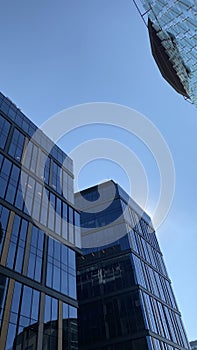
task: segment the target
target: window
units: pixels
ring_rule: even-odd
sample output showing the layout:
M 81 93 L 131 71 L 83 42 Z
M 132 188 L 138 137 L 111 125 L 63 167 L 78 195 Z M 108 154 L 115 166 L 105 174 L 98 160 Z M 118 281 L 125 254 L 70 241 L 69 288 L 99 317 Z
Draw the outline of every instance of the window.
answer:
M 53 350 L 57 350 L 58 346 L 58 300 L 47 295 L 45 297 L 45 303 L 44 322 L 44 326 L 43 345 L 43 349 Z
M 20 170 L 18 166 L 13 165 L 12 168 L 11 175 L 10 173 L 9 183 L 7 189 L 5 198 L 9 203 L 13 204 L 14 202 L 16 192 L 17 188 L 18 180 L 19 180 Z
M 10 243 L 7 257 L 6 266 L 16 271 L 21 273 L 22 271 L 24 254 L 27 234 L 28 223 L 26 220 L 22 219 L 17 215 L 15 215 L 12 230 L 10 241 Z
M 0 191 L 0 197 L 4 198 L 5 196 L 6 189 L 11 170 L 11 163 L 8 159 L 4 158 L 5 159 L 1 162 L 0 175 L 0 184 L 1 182 Z
M 40 156 L 38 168 L 38 176 L 47 184 L 49 184 L 50 166 L 50 162 L 51 162 L 49 157 L 42 151 L 40 151 Z
M 12 138 L 9 150 L 9 155 L 10 155 L 14 158 L 19 161 L 21 161 L 22 156 L 23 152 L 25 138 L 23 134 L 18 130 L 15 128 Z
M 42 185 L 40 183 L 36 182 L 34 198 L 33 203 L 33 207 L 32 216 L 35 220 L 39 221 L 40 213 L 41 202 L 42 196 Z
M 3 245 L 6 233 L 7 227 L 10 211 L 6 208 L 0 205 L 0 256 L 1 256 Z
M 37 325 L 39 308 L 40 292 L 26 286 L 22 286 L 19 282 L 15 282 L 14 290 L 12 300 L 10 317 L 6 345 L 6 350 L 15 348 L 16 340 L 18 348 L 25 348 L 31 345 L 32 337 L 33 336 L 35 345 L 37 339 L 38 329 Z
M 8 285 L 8 278 L 5 276 L 1 274 L 0 275 L 0 331 L 1 329 L 2 321 L 3 317 L 5 304 L 6 298 L 7 289 Z
M 62 170 L 60 166 L 55 162 L 53 160 L 52 171 L 52 180 L 51 184 L 55 191 L 56 190 L 60 195 L 62 192 Z
M 32 209 L 34 193 L 35 184 L 35 180 L 30 176 L 29 175 L 28 180 L 26 186 L 25 203 L 25 210 L 24 208 L 25 213 L 29 214 L 30 216 L 32 213 Z
M 27 276 L 39 282 L 41 281 L 42 261 L 43 253 L 44 237 L 44 233 L 39 229 L 35 226 L 33 226 L 31 239 L 29 260 Z
M 68 295 L 73 298 L 76 298 L 76 269 L 75 252 L 69 248 L 57 241 L 49 237 L 48 240 L 48 244 L 47 267 L 47 272 L 46 285 L 49 287 L 61 292 L 66 295 Z
M 5 146 L 8 136 L 10 129 L 11 124 L 5 119 L 4 119 L 2 115 L 0 115 L 0 136 L 1 134 L 0 141 L 0 148 L 4 149 L 5 147 Z

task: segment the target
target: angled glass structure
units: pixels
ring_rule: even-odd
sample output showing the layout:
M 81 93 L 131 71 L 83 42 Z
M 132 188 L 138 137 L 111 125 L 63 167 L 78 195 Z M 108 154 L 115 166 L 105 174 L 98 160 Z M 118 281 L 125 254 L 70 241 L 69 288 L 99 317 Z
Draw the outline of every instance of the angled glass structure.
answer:
M 149 216 L 126 194 L 121 187 L 112 181 L 108 181 L 98 186 L 93 187 L 76 194 L 76 206 L 81 212 L 82 247 L 83 255 L 77 258 L 77 285 L 79 305 L 78 315 L 79 329 L 79 350 L 88 350 L 184 350 L 189 349 L 189 345 L 180 314 L 156 235 Z
M 76 254 L 80 245 L 79 214 L 75 209 L 73 203 L 73 177 L 72 160 L 59 148 L 40 130 L 7 98 L 0 93 L 0 350 L 56 350 L 54 349 L 77 350 L 77 309 L 78 305 L 76 297 Z
M 197 107 L 197 22 L 197 5 L 195 0 L 141 0 L 145 10 L 148 17 L 148 27 L 152 52 L 154 58 L 164 78 L 172 85 L 175 90 L 187 98 L 189 98 Z

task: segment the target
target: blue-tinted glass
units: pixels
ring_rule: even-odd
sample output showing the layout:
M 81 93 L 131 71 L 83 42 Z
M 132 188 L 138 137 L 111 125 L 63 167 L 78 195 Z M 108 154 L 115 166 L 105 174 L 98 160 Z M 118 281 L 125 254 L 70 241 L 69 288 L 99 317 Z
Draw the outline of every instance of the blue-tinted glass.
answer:
M 53 287 L 52 285 L 53 289 L 54 289 L 58 291 L 60 291 L 61 288 L 60 283 L 60 279 L 61 277 L 60 272 L 61 272 L 59 267 L 58 267 L 54 265 L 53 268 Z
M 61 272 L 61 292 L 66 295 L 68 295 L 69 292 L 68 287 L 68 275 L 67 271 L 66 271 L 62 269 Z M 76 284 L 76 281 L 75 282 Z
M 0 179 L 1 186 L 0 187 L 0 197 L 4 198 L 6 189 L 8 182 L 10 174 L 11 168 L 11 162 L 7 159 L 5 157 L 1 168 Z
M 0 141 L 0 148 L 4 149 L 6 143 L 10 128 L 11 125 L 10 124 L 7 120 L 4 119 L 2 115 L 0 115 L 0 136 L 1 134 Z
M 35 192 L 33 206 L 32 216 L 35 220 L 39 221 L 40 211 L 41 202 L 42 194 L 42 188 L 41 183 L 40 185 L 37 181 L 36 183 Z
M 40 293 L 38 291 L 34 290 L 33 291 L 32 304 L 31 315 L 31 319 L 34 321 L 38 321 L 38 315 L 39 307 Z
M 52 299 L 52 307 L 51 320 L 57 320 L 58 316 L 58 300 L 53 298 Z
M 14 158 L 19 161 L 21 160 L 23 151 L 25 137 L 24 136 L 21 132 L 16 129 L 15 129 L 13 134 L 9 150 L 9 154 Z
M 24 210 L 27 214 L 31 215 L 32 211 L 33 199 L 34 195 L 35 181 L 31 176 L 29 176 L 27 186 L 25 200 L 25 210 Z
M 69 318 L 77 318 L 77 309 L 75 307 L 69 306 Z
M 68 304 L 63 303 L 63 319 L 67 319 L 68 317 Z
M 32 288 L 25 286 L 24 285 L 23 293 L 21 309 L 21 315 L 25 316 L 29 318 L 30 318 L 31 311 L 32 299 Z
M 51 320 L 51 300 L 52 298 L 47 295 L 45 295 L 45 306 L 44 317 L 44 321 L 45 323 Z
M 62 170 L 61 168 L 57 163 L 53 162 L 52 171 L 52 186 L 57 192 L 61 194 L 62 192 L 62 184 L 61 186 L 62 180 Z
M 69 296 L 73 298 L 76 298 L 76 277 L 70 274 L 68 274 L 68 280 L 69 292 Z
M 60 235 L 61 233 L 61 215 L 62 217 L 61 212 L 61 200 L 58 198 L 56 198 L 56 213 L 55 228 L 55 232 Z
M 55 210 L 55 195 L 51 193 L 50 194 L 50 202 L 49 209 L 48 224 L 49 230 L 50 228 L 53 232 L 54 230 L 54 226 Z
M 11 236 L 9 248 L 7 257 L 6 266 L 13 268 L 14 267 L 14 263 L 16 250 L 16 244 L 17 244 L 20 227 L 20 224 L 21 220 L 19 216 L 15 215 L 13 224 Z
M 9 323 L 8 331 L 6 341 L 6 345 L 5 350 L 8 350 L 13 349 L 14 342 L 16 334 L 16 325 L 11 323 Z
M 71 271 L 75 272 L 76 268 L 76 261 L 75 252 L 73 250 L 69 249 L 68 252 L 68 260 L 69 258 L 68 263 L 69 267 L 71 270 Z
M 49 184 L 50 173 L 50 169 L 51 159 L 48 157 L 45 164 L 44 175 L 44 180 L 46 184 Z
M 14 202 L 15 195 L 17 188 L 17 184 L 19 179 L 20 169 L 14 165 L 13 165 L 9 180 L 9 183 L 7 188 L 6 195 L 5 199 L 10 203 L 13 204 Z
M 10 211 L 2 206 L 0 204 L 0 254 L 1 254 L 6 232 L 8 221 Z
M 63 209 L 62 216 L 62 234 L 63 238 L 67 239 L 68 237 L 67 238 L 68 224 L 67 219 L 68 213 L 67 215 L 68 209 L 68 208 L 67 204 L 63 202 L 63 206 L 62 211 Z
M 47 270 L 46 283 L 47 286 L 52 288 L 53 272 L 53 266 L 52 264 L 48 262 L 47 266 Z
M 25 155 L 23 159 L 23 164 L 25 167 L 29 169 L 30 168 L 30 164 L 32 153 L 33 145 L 31 141 L 29 141 L 25 149 Z
M 8 284 L 8 278 L 5 276 L 1 274 L 0 275 L 0 330 L 1 328 L 3 315 L 4 311 L 6 296 Z
M 40 282 L 41 278 L 42 264 L 43 246 L 44 242 L 44 233 L 40 230 L 37 227 L 33 226 L 31 241 L 30 248 L 30 252 L 28 266 L 28 271 L 27 275 L 31 278 L 36 280 L 36 281 Z
M 17 282 L 15 282 L 14 291 L 12 301 L 11 312 L 16 314 L 17 316 L 18 314 L 19 306 L 20 302 L 21 288 L 21 284 Z
M 30 253 L 28 265 L 28 269 L 27 276 L 33 279 L 34 277 L 35 271 L 36 255 L 35 255 L 31 253 Z
M 21 176 L 19 180 L 16 196 L 15 201 L 15 205 L 17 208 L 22 210 L 24 205 L 24 201 L 21 182 L 21 179 L 24 187 L 27 182 L 27 175 L 26 173 L 22 171 Z
M 38 147 L 35 145 L 33 145 L 33 149 L 32 153 L 31 157 L 32 156 L 30 169 L 32 172 L 36 172 L 36 168 L 38 159 Z
M 25 245 L 27 233 L 28 224 L 26 220 L 22 220 L 22 222 L 20 230 L 20 236 L 19 236 L 17 252 L 16 256 L 15 269 L 18 272 L 22 272 L 22 268 L 24 255 Z
M 7 257 L 6 266 L 13 268 L 18 272 L 22 272 L 23 259 L 27 232 L 27 225 L 28 225 L 26 220 L 22 220 L 22 223 L 19 216 L 15 215 L 12 231 L 11 235 L 10 244 Z M 21 227 L 20 225 L 21 222 Z
M 43 191 L 42 203 L 41 210 L 40 222 L 45 226 L 47 225 L 47 220 L 48 210 L 49 200 L 48 202 L 49 190 L 48 192 L 45 188 Z
M 58 241 L 54 240 L 54 259 L 58 260 L 59 262 L 60 258 L 60 243 Z

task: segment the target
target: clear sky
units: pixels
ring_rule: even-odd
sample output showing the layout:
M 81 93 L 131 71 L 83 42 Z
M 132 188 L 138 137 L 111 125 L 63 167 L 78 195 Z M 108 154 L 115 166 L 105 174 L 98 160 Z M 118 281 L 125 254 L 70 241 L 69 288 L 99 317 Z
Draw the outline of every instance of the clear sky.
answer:
M 167 218 L 158 231 L 159 241 L 182 315 L 189 340 L 197 339 L 196 322 L 197 298 L 197 265 L 196 260 L 197 244 L 196 231 L 197 189 L 195 185 L 197 177 L 196 152 L 197 109 L 181 97 L 163 80 L 151 55 L 147 30 L 132 2 L 128 0 L 47 0 L 22 1 L 6 0 L 1 2 L 0 39 L 0 90 L 7 96 L 34 122 L 39 126 L 55 113 L 66 108 L 87 102 L 112 102 L 124 105 L 137 110 L 151 120 L 162 133 L 168 144 L 174 160 L 176 173 L 176 186 L 173 204 Z M 84 141 L 99 137 L 112 138 L 130 147 L 140 160 L 145 168 L 150 188 L 149 209 L 150 215 L 159 194 L 159 174 L 154 160 L 145 146 L 134 137 L 118 129 L 105 126 L 89 126 L 73 132 L 59 142 L 66 153 Z M 78 183 L 80 188 L 88 187 L 104 179 L 112 178 L 127 190 L 129 181 L 121 168 L 112 162 L 100 159 L 89 163 L 80 174 Z

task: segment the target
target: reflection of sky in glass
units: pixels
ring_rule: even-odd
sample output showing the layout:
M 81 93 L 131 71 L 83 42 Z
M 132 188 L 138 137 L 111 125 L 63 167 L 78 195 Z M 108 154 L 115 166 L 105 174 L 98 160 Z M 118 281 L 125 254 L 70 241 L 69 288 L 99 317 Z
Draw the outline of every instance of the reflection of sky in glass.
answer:
M 173 0 L 141 0 L 146 10 L 149 17 L 153 23 L 155 28 L 158 32 L 158 35 L 161 40 L 180 79 L 192 102 L 197 106 L 197 59 L 196 61 L 197 53 L 197 25 L 196 14 L 197 6 L 195 0 L 185 0 L 181 1 Z

